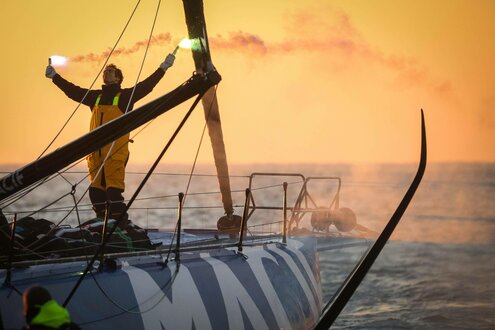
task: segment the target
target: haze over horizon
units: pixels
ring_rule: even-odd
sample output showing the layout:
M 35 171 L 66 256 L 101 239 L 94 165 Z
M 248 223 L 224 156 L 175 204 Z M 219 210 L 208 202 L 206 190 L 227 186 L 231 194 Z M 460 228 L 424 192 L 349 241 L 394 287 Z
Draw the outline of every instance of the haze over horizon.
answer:
M 495 28 L 495 2 L 479 0 L 469 2 L 456 0 L 402 2 L 382 0 L 365 3 L 358 1 L 254 1 L 239 3 L 205 0 L 205 14 L 213 62 L 223 78 L 217 89 L 228 159 L 232 164 L 259 163 L 415 163 L 419 157 L 420 139 L 420 108 L 425 110 L 430 162 L 495 162 L 495 89 L 495 39 L 491 36 Z M 82 87 L 90 86 L 136 4 L 135 0 L 96 2 L 71 2 L 55 0 L 48 4 L 33 0 L 2 3 L 0 17 L 1 39 L 4 46 L 0 59 L 5 64 L 0 87 L 5 102 L 0 111 L 3 128 L 0 132 L 0 164 L 26 164 L 36 159 L 78 105 L 66 97 L 44 74 L 48 56 L 60 54 L 69 58 L 67 66 L 55 68 L 65 78 Z M 124 87 L 131 87 L 137 79 L 157 2 L 143 1 L 110 62 L 118 65 L 124 72 Z M 160 9 L 158 19 L 140 81 L 152 73 L 187 32 L 183 14 L 182 1 L 164 3 Z M 189 102 L 157 119 L 133 140 L 130 165 L 152 162 L 168 139 L 189 106 Z M 197 109 L 162 162 L 189 163 L 193 161 L 204 124 L 203 110 Z M 175 64 L 148 97 L 138 103 L 136 108 L 169 91 L 190 77 L 194 67 L 189 50 L 179 50 Z M 81 106 L 50 151 L 88 132 L 90 113 L 88 107 Z M 199 162 L 212 163 L 211 149 L 206 133 L 199 157 Z M 95 13 L 105 13 L 105 19 L 95 20 Z M 102 78 L 98 78 L 94 88 L 100 88 Z

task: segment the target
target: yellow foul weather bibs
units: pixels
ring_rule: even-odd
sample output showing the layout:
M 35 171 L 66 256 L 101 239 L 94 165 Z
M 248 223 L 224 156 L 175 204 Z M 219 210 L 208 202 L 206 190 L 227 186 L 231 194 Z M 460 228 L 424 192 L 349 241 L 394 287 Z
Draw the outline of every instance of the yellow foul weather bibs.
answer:
M 128 144 L 129 138 L 129 133 L 115 140 L 112 150 L 110 151 L 112 143 L 106 145 L 100 149 L 88 155 L 87 160 L 91 187 L 97 188 L 102 190 L 106 190 L 111 187 L 124 190 L 125 186 L 124 182 L 125 176 L 125 166 L 129 156 Z M 101 94 L 99 95 L 94 106 L 90 123 L 90 131 L 91 131 L 123 114 L 118 106 L 120 92 L 113 99 L 112 105 L 100 105 Z M 100 173 L 97 175 L 99 169 L 106 157 L 109 151 L 110 155 Z

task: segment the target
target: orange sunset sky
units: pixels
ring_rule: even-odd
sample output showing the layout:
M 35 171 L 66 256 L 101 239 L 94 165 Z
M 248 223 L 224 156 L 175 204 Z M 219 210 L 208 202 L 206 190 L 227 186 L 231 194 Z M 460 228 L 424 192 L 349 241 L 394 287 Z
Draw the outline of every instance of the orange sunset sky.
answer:
M 205 13 L 213 61 L 223 78 L 218 88 L 218 96 L 228 158 L 232 163 L 391 162 L 416 162 L 419 156 L 420 130 L 420 108 L 425 110 L 430 161 L 443 162 L 495 161 L 495 0 L 378 1 L 257 0 L 243 1 L 205 0 Z M 20 0 L 0 3 L 1 62 L 0 89 L 2 94 L 0 142 L 0 163 L 27 163 L 37 158 L 78 105 L 66 97 L 44 74 L 48 56 L 61 55 L 71 58 L 67 65 L 56 69 L 65 78 L 82 87 L 89 87 L 100 69 L 104 52 L 114 45 L 137 1 L 125 0 L 114 1 Z M 149 36 L 157 1 L 142 0 L 132 21 L 118 46 L 120 53 L 109 60 L 124 70 L 124 87 L 133 86 L 145 53 L 143 45 Z M 154 33 L 157 41 L 150 47 L 140 80 L 151 74 L 187 33 L 181 0 L 162 1 Z M 160 117 L 136 137 L 131 147 L 131 163 L 153 162 L 191 103 L 187 103 Z M 165 158 L 164 162 L 192 162 L 204 123 L 202 110 L 198 108 Z M 189 78 L 194 68 L 190 51 L 180 50 L 174 65 L 151 94 L 137 105 L 144 104 L 174 88 Z M 80 107 L 50 151 L 86 133 L 89 126 L 90 110 Z M 205 141 L 199 157 L 200 162 L 212 162 L 210 143 Z M 98 78 L 95 88 L 100 88 L 102 79 Z

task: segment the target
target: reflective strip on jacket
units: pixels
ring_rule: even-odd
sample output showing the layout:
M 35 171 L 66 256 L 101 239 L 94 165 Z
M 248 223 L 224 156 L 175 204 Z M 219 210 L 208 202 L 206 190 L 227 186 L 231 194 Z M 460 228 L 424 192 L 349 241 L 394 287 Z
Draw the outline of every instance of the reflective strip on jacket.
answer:
M 91 131 L 106 123 L 119 117 L 123 114 L 118 106 L 120 94 L 119 92 L 114 98 L 112 105 L 100 105 L 99 102 L 101 98 L 101 94 L 97 99 L 94 108 L 93 107 L 90 123 L 90 131 Z M 116 160 L 125 160 L 129 157 L 128 143 L 130 134 L 128 133 L 116 140 L 110 154 L 110 158 Z M 100 149 L 92 153 L 90 158 L 97 159 L 101 162 L 104 160 L 112 144 L 111 142 Z
M 71 320 L 68 312 L 65 308 L 61 306 L 54 300 L 50 300 L 43 304 L 40 308 L 40 312 L 31 320 L 30 325 L 40 325 L 57 329 L 63 325 L 71 323 Z

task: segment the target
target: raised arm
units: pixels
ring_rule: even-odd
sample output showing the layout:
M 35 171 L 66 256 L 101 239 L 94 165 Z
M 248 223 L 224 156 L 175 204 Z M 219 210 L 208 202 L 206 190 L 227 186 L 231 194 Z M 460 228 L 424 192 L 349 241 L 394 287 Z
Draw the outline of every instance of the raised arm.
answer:
M 175 58 L 174 54 L 169 54 L 164 61 L 156 71 L 147 78 L 136 85 L 136 87 L 133 98 L 133 104 L 139 100 L 149 94 L 162 78 L 167 70 L 173 65 Z
M 89 94 L 87 89 L 79 87 L 68 81 L 59 75 L 51 65 L 49 65 L 46 70 L 45 77 L 52 79 L 52 82 L 64 92 L 68 97 L 77 102 L 81 102 L 81 101 L 85 96 L 88 93 L 88 94 L 82 103 L 90 107 L 94 105 L 95 101 L 95 93 L 91 92 Z

